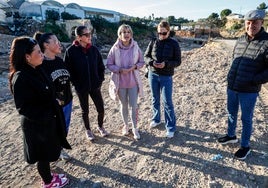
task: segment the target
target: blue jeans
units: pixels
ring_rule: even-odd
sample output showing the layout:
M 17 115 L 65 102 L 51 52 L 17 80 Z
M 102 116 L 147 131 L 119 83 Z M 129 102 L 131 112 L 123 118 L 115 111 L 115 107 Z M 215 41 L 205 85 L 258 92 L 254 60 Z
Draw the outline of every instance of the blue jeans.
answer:
M 250 137 L 252 132 L 253 120 L 253 115 L 256 102 L 258 95 L 258 93 L 244 93 L 238 92 L 228 89 L 227 90 L 227 100 L 228 120 L 228 136 L 232 137 L 236 135 L 237 120 L 237 116 L 239 108 L 239 104 L 241 108 L 242 132 L 241 141 L 241 146 L 244 147 L 249 147 Z
M 153 111 L 153 115 L 152 120 L 158 123 L 161 121 L 160 99 L 160 95 L 162 95 L 162 99 L 164 104 L 164 113 L 166 130 L 170 132 L 175 132 L 176 128 L 176 120 L 172 98 L 173 82 L 172 76 L 169 76 L 159 75 L 149 71 L 148 80 L 149 78 L 149 83 L 151 91 L 152 99 Z
M 66 105 L 62 107 L 65 119 L 66 126 L 66 130 L 68 134 L 69 128 L 69 127 L 71 119 L 72 105 L 72 101 Z

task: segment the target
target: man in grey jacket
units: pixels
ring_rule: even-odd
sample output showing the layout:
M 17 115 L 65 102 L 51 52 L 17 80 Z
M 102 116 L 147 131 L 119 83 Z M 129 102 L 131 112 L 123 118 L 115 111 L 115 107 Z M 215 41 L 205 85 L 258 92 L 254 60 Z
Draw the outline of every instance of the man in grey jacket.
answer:
M 242 127 L 241 144 L 241 148 L 233 155 L 238 159 L 244 160 L 250 152 L 250 139 L 252 131 L 252 122 L 255 106 L 259 91 L 261 90 L 261 85 L 268 81 L 268 35 L 262 26 L 264 21 L 265 14 L 265 10 L 252 10 L 247 13 L 244 18 L 245 20 L 245 27 L 246 33 L 237 40 L 233 53 L 233 61 L 227 77 L 228 84 L 227 93 L 228 126 L 227 135 L 224 136 L 218 139 L 218 142 L 222 144 L 233 143 L 239 142 L 236 136 L 237 118 L 239 107 L 240 105 L 241 113 Z

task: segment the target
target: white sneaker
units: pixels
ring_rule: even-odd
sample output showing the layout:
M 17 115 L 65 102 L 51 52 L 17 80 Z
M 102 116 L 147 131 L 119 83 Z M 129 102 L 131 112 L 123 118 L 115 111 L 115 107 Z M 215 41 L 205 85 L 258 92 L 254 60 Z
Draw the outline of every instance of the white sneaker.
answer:
M 153 128 L 161 124 L 161 122 L 158 122 L 158 123 L 154 121 L 153 120 L 150 124 L 150 128 Z
M 140 139 L 140 135 L 137 128 L 133 128 L 132 130 L 134 137 L 134 139 L 139 140 Z
M 109 135 L 109 132 L 107 131 L 102 127 L 100 128 L 98 128 L 98 130 L 103 138 L 104 137 L 105 137 Z
M 90 131 L 92 130 L 86 130 L 86 134 L 87 138 L 91 141 L 93 141 L 95 138 L 92 132 Z
M 173 138 L 174 137 L 174 133 L 176 132 L 167 131 L 166 133 L 166 137 L 169 138 Z
M 129 127 L 126 125 L 124 125 L 122 129 L 122 135 L 125 136 L 129 134 Z

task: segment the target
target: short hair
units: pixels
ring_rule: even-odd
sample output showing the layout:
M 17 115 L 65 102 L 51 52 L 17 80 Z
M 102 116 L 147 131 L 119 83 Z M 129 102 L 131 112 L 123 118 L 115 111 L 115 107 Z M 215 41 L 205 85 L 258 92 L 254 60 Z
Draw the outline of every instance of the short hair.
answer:
M 161 27 L 166 28 L 169 32 L 170 30 L 170 26 L 169 22 L 165 20 L 161 20 L 157 27 Z
M 131 34 L 132 35 L 133 35 L 133 31 L 130 25 L 124 24 L 123 24 L 119 26 L 117 33 L 117 34 L 119 38 L 123 30 L 129 30 Z

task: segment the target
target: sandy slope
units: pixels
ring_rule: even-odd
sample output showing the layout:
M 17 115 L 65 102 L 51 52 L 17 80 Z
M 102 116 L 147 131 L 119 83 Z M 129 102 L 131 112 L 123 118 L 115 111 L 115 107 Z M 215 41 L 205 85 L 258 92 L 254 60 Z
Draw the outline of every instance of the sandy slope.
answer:
M 225 134 L 227 117 L 226 106 L 226 74 L 230 64 L 232 43 L 221 41 L 210 43 L 199 49 L 183 52 L 183 62 L 174 75 L 174 102 L 177 119 L 177 131 L 174 139 L 166 139 L 164 124 L 154 129 L 149 129 L 148 124 L 151 115 L 149 86 L 144 77 L 145 98 L 140 101 L 139 127 L 141 134 L 141 141 L 135 141 L 131 135 L 126 137 L 120 135 L 122 123 L 117 104 L 109 98 L 107 90 L 108 88 L 109 74 L 106 75 L 106 79 L 103 85 L 103 92 L 106 113 L 105 126 L 112 134 L 106 138 L 101 138 L 96 129 L 96 112 L 91 101 L 90 106 L 90 112 L 91 125 L 97 137 L 96 141 L 92 143 L 86 140 L 80 113 L 80 108 L 75 94 L 71 126 L 68 139 L 74 149 L 68 152 L 74 158 L 68 162 L 58 161 L 52 165 L 53 171 L 66 173 L 70 180 L 69 187 L 147 187 L 264 187 L 264 181 L 268 175 L 268 129 L 267 125 L 268 119 L 267 115 L 268 107 L 267 91 L 263 88 L 256 106 L 254 122 L 254 131 L 251 144 L 253 151 L 245 161 L 240 161 L 233 159 L 233 153 L 238 149 L 239 144 L 224 146 L 219 145 L 216 141 L 217 137 Z M 0 141 L 1 145 L 0 154 L 1 159 L 0 166 L 0 187 L 38 187 L 41 182 L 34 165 L 27 165 L 23 160 L 21 131 L 19 127 L 19 119 L 12 100 L 0 104 Z M 223 159 L 212 160 L 217 153 L 221 155 Z M 241 124 L 239 120 L 238 129 L 238 136 L 240 139 Z

